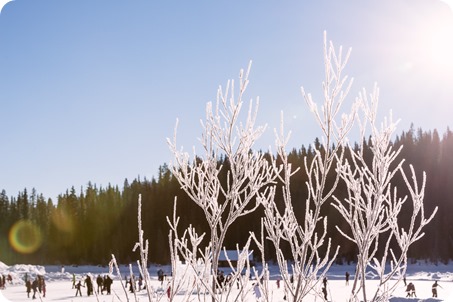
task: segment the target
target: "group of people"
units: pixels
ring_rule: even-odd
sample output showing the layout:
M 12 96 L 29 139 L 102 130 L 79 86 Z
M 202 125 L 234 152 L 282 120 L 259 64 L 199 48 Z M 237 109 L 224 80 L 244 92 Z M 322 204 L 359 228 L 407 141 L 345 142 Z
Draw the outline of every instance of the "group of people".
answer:
M 7 276 L 3 275 L 0 275 L 0 289 L 5 289 L 6 285 L 7 280 L 11 284 L 12 282 L 12 277 L 9 273 Z
M 416 297 L 415 285 L 411 282 L 407 284 L 406 282 L 406 278 L 404 276 L 403 280 L 404 284 L 406 287 L 407 296 L 405 297 Z M 323 286 L 322 285 L 321 291 L 323 295 L 324 300 L 326 301 L 328 300 L 327 283 L 327 279 L 328 278 L 324 277 L 322 282 Z M 442 288 L 439 284 L 437 280 L 436 280 L 432 286 L 432 297 L 438 297 L 437 290 L 438 287 Z M 349 284 L 350 275 L 349 272 L 346 272 L 345 275 L 346 285 L 350 285 Z M 279 285 L 280 281 L 278 278 L 277 283 L 277 288 L 281 287 Z M 293 276 L 292 275 L 290 281 L 292 284 L 293 280 L 292 281 Z M 255 295 L 257 296 L 256 292 L 257 292 L 256 286 L 255 288 Z M 284 297 L 284 300 L 286 300 L 286 297 Z
M 25 283 L 27 295 L 28 298 L 30 298 L 30 294 L 33 290 L 33 294 L 32 299 L 36 299 L 36 295 L 37 293 L 42 294 L 42 297 L 46 297 L 46 285 L 44 277 L 40 275 L 36 276 L 36 277 L 33 281 L 29 278 L 27 274 L 25 276 Z
M 33 280 L 26 274 L 24 278 L 26 289 L 28 299 L 32 291 L 33 291 L 32 299 L 35 299 L 38 292 L 42 297 L 46 297 L 46 283 L 43 276 L 39 275 Z M 88 274 L 83 281 L 80 280 L 76 283 L 75 275 L 73 273 L 73 290 L 75 287 L 76 291 L 75 296 L 82 295 L 81 287 L 86 287 L 88 296 L 93 295 L 94 291 L 94 283 L 90 275 Z M 96 279 L 97 290 L 97 294 L 104 294 L 104 290 L 107 294 L 111 294 L 111 286 L 113 281 L 109 275 L 102 276 L 98 275 Z M 138 288 L 134 275 L 128 281 L 126 277 L 126 287 L 129 283 L 130 288 L 130 292 L 134 292 L 136 289 L 141 290 L 143 283 L 142 277 L 140 275 L 138 282 Z M 406 279 L 404 275 L 403 282 L 406 287 L 407 297 L 417 297 L 414 283 L 410 282 L 406 284 Z M 323 286 L 321 290 L 325 300 L 328 301 L 327 286 L 327 279 L 325 276 L 322 282 Z M 436 280 L 432 286 L 432 298 L 438 298 L 438 287 L 442 288 Z M 4 275 L 0 277 L 0 288 L 4 288 L 6 281 L 12 282 L 12 279 L 10 275 L 7 277 Z M 261 297 L 261 293 L 259 289 L 258 283 L 254 283 L 254 292 L 258 301 Z M 165 276 L 161 269 L 158 273 L 158 280 L 163 283 Z M 346 285 L 349 285 L 349 280 L 350 274 L 346 272 L 345 277 L 346 281 Z M 280 287 L 280 280 L 277 280 L 277 286 Z M 293 276 L 291 276 L 291 284 L 293 281 Z M 221 278 L 223 274 L 219 274 Z
M 75 276 L 73 273 L 73 290 L 75 287 L 76 291 L 75 297 L 79 296 L 78 295 L 82 296 L 82 293 L 81 288 L 86 286 L 87 290 L 87 296 L 93 295 L 94 293 L 94 285 L 90 275 L 87 275 L 84 280 L 84 285 L 80 279 L 76 284 Z M 97 290 L 97 294 L 104 294 L 104 290 L 108 295 L 111 294 L 111 286 L 113 282 L 113 281 L 109 275 L 106 275 L 103 277 L 99 275 L 96 279 Z
M 411 282 L 407 284 L 406 283 L 406 278 L 403 279 L 406 287 L 407 296 L 405 297 L 417 297 L 416 294 L 415 285 Z M 438 287 L 442 288 L 438 283 L 437 279 L 432 286 L 432 297 L 438 297 L 437 290 Z
M 126 288 L 129 284 L 129 291 L 132 293 L 142 290 L 143 289 L 147 287 L 145 285 L 144 287 L 143 277 L 140 275 L 137 283 L 136 277 L 133 275 L 128 279 L 126 275 Z

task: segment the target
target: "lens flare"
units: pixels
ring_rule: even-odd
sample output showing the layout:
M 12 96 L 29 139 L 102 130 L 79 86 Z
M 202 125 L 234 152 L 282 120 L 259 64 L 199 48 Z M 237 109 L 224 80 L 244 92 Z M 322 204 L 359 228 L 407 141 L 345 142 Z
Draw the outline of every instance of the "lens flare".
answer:
M 13 249 L 20 253 L 25 254 L 29 254 L 34 252 L 39 249 L 42 243 L 42 235 L 40 229 L 32 222 L 28 220 L 18 220 L 12 227 L 9 232 L 9 242 Z

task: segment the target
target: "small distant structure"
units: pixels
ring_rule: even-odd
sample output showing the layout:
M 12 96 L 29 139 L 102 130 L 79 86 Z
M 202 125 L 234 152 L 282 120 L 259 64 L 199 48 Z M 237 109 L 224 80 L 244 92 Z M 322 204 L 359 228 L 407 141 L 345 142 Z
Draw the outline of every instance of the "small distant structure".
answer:
M 229 259 L 231 263 L 233 266 L 237 266 L 237 263 L 239 259 L 239 255 L 237 250 L 222 250 L 220 254 L 219 259 L 218 266 L 221 267 L 230 267 L 230 266 L 227 259 Z M 248 259 L 249 260 L 251 265 L 254 265 L 253 251 L 247 251 L 249 252 Z M 242 251 L 238 252 L 242 254 Z

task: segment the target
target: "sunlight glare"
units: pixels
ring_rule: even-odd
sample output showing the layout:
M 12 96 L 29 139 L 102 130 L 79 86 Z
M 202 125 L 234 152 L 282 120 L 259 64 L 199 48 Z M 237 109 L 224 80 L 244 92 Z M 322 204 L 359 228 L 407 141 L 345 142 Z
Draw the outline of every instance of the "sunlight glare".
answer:
M 441 28 L 434 32 L 431 39 L 431 51 L 430 55 L 431 57 L 432 63 L 440 67 L 451 68 L 453 65 L 453 26 L 448 26 Z
M 453 13 L 453 0 L 440 0 L 449 6 Z

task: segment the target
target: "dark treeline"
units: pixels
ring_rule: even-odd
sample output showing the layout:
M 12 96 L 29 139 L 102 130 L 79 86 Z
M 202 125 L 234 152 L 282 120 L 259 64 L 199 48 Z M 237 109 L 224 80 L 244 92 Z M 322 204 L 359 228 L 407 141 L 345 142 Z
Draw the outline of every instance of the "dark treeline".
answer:
M 167 216 L 172 216 L 175 196 L 177 196 L 177 215 L 181 217 L 181 230 L 191 224 L 201 233 L 208 231 L 203 211 L 190 201 L 170 172 L 167 166 L 163 165 L 159 170 L 157 179 L 125 181 L 121 189 L 117 186 L 99 187 L 91 183 L 77 191 L 74 187 L 59 195 L 56 201 L 46 198 L 34 190 L 30 192 L 25 189 L 15 197 L 8 197 L 5 191 L 0 192 L 0 261 L 7 263 L 58 264 L 108 264 L 113 253 L 120 263 L 129 263 L 138 259 L 138 252 L 131 251 L 138 239 L 137 222 L 138 195 L 142 195 L 142 226 L 150 245 L 149 261 L 157 263 L 169 263 L 169 253 Z M 453 258 L 453 221 L 450 216 L 453 211 L 453 132 L 448 129 L 441 137 L 436 130 L 427 132 L 411 129 L 396 138 L 393 143 L 396 150 L 400 145 L 404 146 L 399 158 L 405 159 L 404 168 L 410 177 L 409 164 L 413 164 L 420 180 L 424 170 L 427 175 L 427 180 L 425 200 L 425 212 L 429 215 L 437 205 L 440 209 L 435 218 L 425 229 L 426 235 L 409 250 L 409 257 L 434 261 L 447 261 Z M 305 156 L 310 160 L 313 156 L 313 149 L 302 146 L 299 150 L 293 149 L 289 156 L 291 164 L 302 169 L 291 179 L 292 195 L 295 211 L 300 214 L 299 219 L 303 219 L 307 189 L 305 185 L 306 177 L 303 166 Z M 225 242 L 226 248 L 233 249 L 245 242 L 251 230 L 259 234 L 261 229 L 260 220 L 263 215 L 262 208 L 253 213 L 237 220 L 230 230 Z M 356 252 L 353 244 L 342 237 L 335 228 L 336 224 L 344 229 L 346 225 L 343 219 L 332 206 L 325 205 L 323 214 L 328 216 L 328 227 L 333 246 L 341 245 L 339 257 L 342 261 L 354 261 Z M 397 178 L 394 183 L 398 188 L 400 194 L 405 194 L 405 186 L 402 178 Z M 409 222 L 411 211 L 402 211 L 401 223 Z M 270 243 L 266 248 L 266 258 L 271 259 L 273 254 Z M 345 189 L 340 185 L 334 195 L 341 196 L 345 193 Z M 218 163 L 227 165 L 227 159 L 220 158 Z M 277 199 L 277 204 L 283 204 L 283 200 Z M 369 141 L 364 144 L 369 147 Z M 410 201 L 405 206 L 410 207 Z

